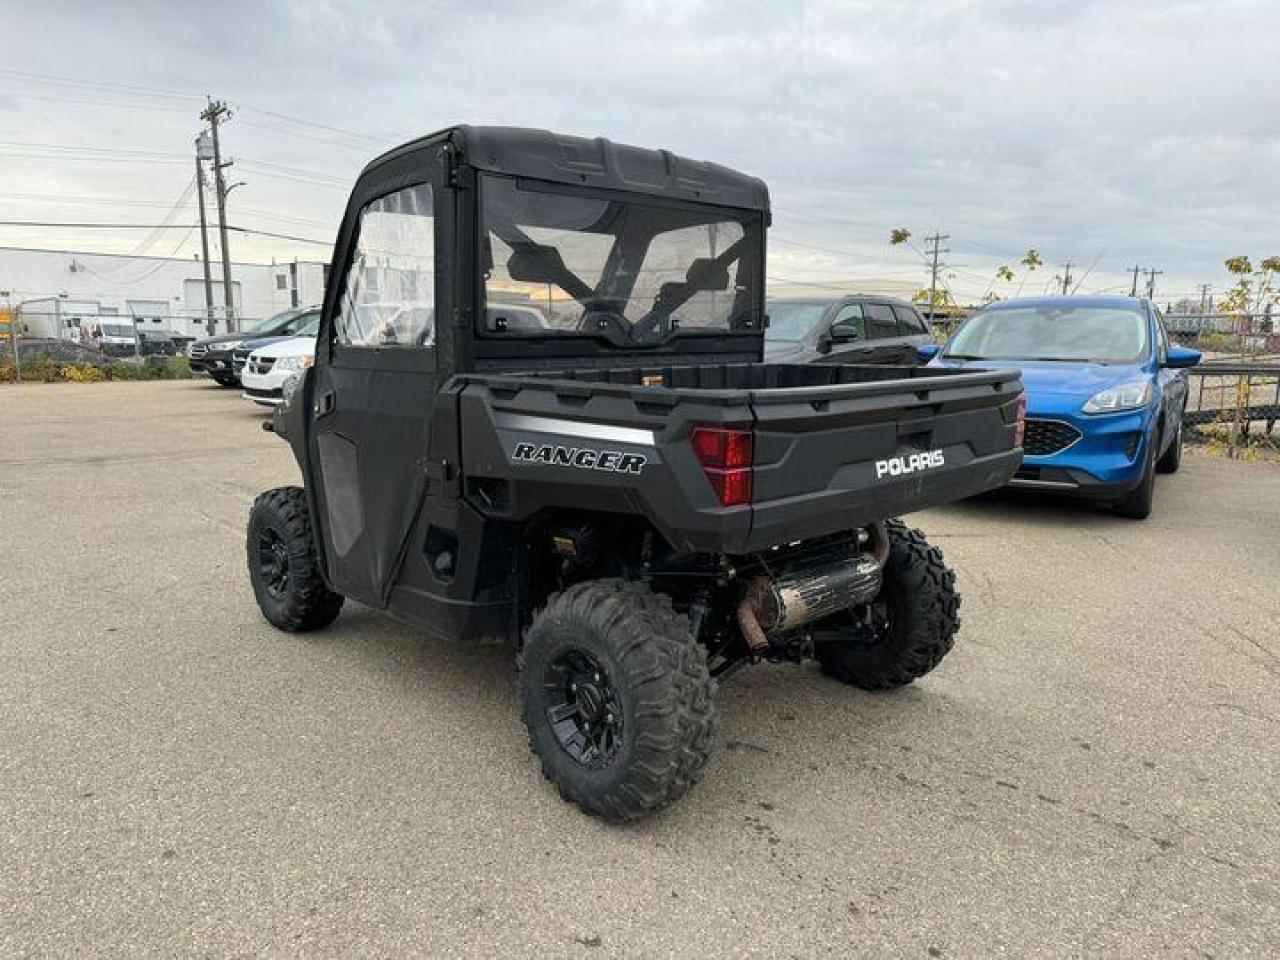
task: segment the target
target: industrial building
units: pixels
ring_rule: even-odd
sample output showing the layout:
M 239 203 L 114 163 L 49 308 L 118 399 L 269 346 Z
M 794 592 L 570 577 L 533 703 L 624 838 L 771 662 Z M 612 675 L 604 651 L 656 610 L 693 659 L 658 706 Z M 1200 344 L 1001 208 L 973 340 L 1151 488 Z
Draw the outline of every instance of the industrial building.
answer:
M 201 260 L 0 246 L 0 306 L 16 314 L 26 335 L 76 340 L 84 321 L 135 323 L 139 330 L 172 333 L 179 341 L 228 331 L 220 263 L 212 264 L 212 310 L 208 310 Z M 328 269 L 328 263 L 293 260 L 279 263 L 233 263 L 231 274 L 236 325 L 322 300 Z

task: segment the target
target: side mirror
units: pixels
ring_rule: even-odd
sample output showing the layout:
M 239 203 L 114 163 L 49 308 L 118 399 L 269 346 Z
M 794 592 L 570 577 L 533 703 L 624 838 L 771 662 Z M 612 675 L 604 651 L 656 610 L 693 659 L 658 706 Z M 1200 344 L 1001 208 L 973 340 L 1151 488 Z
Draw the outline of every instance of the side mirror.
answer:
M 1170 368 L 1187 368 L 1196 366 L 1202 360 L 1202 354 L 1199 350 L 1178 346 L 1169 346 L 1163 366 Z
M 832 326 L 829 331 L 829 337 L 832 342 L 847 342 L 857 340 L 861 338 L 861 332 L 855 325 L 847 323 L 840 323 Z
M 935 343 L 931 343 L 916 346 L 916 352 L 918 357 L 921 362 L 926 362 L 937 356 L 941 349 L 939 345 Z

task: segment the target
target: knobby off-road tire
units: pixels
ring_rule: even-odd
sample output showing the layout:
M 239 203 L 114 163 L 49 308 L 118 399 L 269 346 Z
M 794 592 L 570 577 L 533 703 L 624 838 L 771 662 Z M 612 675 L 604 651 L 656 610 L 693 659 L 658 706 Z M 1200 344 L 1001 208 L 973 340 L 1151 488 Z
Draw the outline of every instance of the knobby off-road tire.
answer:
M 263 492 L 255 501 L 250 513 L 246 543 L 249 572 L 256 599 L 265 618 L 277 628 L 291 632 L 308 632 L 328 626 L 339 614 L 344 598 L 328 589 L 321 576 L 306 496 L 302 488 L 286 487 Z
M 1172 474 L 1177 472 L 1180 466 L 1183 440 L 1181 419 L 1175 427 L 1175 435 L 1169 446 L 1156 463 L 1156 472 L 1163 474 Z
M 519 660 L 523 721 L 543 772 L 565 799 L 578 805 L 584 812 L 615 822 L 633 821 L 661 808 L 686 792 L 697 780 L 713 748 L 715 683 L 708 671 L 705 651 L 694 639 L 688 619 L 676 613 L 669 599 L 641 584 L 618 580 L 597 580 L 574 585 L 550 597 L 526 630 Z
M 890 548 L 884 569 L 881 595 L 871 609 L 873 624 L 846 624 L 839 639 L 819 643 L 814 651 L 824 672 L 845 683 L 867 690 L 883 690 L 904 686 L 934 669 L 952 648 L 959 621 L 960 598 L 955 589 L 955 576 L 936 547 L 931 546 L 919 530 L 907 528 L 900 520 L 886 522 Z

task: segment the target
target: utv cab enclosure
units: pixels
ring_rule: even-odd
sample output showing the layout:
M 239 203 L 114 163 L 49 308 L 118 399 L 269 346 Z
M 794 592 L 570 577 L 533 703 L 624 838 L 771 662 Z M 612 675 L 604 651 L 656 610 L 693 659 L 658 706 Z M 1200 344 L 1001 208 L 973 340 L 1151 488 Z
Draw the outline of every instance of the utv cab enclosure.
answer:
M 609 820 L 635 819 L 681 795 L 698 777 L 713 745 L 713 700 L 717 681 L 747 662 L 815 660 L 837 679 L 868 689 L 904 685 L 933 668 L 950 649 L 958 622 L 953 576 L 923 537 L 891 517 L 1004 485 L 1019 466 L 1022 392 L 1017 371 L 762 364 L 768 191 L 759 179 L 664 152 L 525 129 L 460 126 L 409 143 L 370 163 L 355 185 L 336 244 L 314 363 L 269 426 L 292 444 L 305 484 L 260 495 L 251 512 L 246 549 L 252 585 L 266 619 L 284 630 L 303 631 L 329 625 L 346 597 L 386 611 L 445 639 L 511 642 L 518 650 L 523 716 L 534 752 L 564 797 Z

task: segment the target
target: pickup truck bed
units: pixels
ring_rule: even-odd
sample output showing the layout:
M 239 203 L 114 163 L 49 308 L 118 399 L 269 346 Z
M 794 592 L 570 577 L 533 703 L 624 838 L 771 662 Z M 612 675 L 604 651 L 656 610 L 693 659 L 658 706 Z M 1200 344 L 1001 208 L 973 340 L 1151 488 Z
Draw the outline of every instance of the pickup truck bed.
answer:
M 493 519 L 524 520 L 549 507 L 645 515 L 676 550 L 737 555 L 844 530 L 1003 486 L 1018 468 L 1022 455 L 1014 440 L 1020 384 L 1017 372 L 765 363 L 643 367 L 457 375 L 448 390 L 456 399 L 459 462 L 468 501 Z M 697 426 L 751 430 L 754 438 L 753 495 L 750 503 L 721 507 L 689 440 Z

